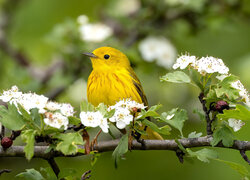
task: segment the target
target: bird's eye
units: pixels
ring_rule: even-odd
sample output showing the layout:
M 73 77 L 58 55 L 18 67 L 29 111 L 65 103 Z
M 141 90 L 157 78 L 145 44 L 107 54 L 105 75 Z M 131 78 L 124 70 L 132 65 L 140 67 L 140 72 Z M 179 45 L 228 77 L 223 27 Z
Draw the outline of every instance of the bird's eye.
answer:
M 110 56 L 107 54 L 105 54 L 104 57 L 105 59 L 109 59 Z

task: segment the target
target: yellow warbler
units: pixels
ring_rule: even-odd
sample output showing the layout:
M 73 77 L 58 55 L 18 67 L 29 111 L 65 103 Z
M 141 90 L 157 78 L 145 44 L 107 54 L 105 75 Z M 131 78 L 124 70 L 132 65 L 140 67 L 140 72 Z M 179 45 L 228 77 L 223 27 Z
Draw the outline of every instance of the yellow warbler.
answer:
M 132 68 L 128 59 L 127 56 L 120 51 L 114 48 L 110 47 L 101 47 L 90 53 L 83 53 L 91 58 L 92 65 L 93 69 L 88 79 L 87 88 L 87 93 L 88 101 L 95 106 L 98 106 L 98 104 L 103 103 L 107 105 L 113 105 L 120 100 L 127 98 L 130 98 L 135 101 L 139 103 L 144 103 L 144 105 L 148 106 L 147 100 L 140 82 Z M 157 133 L 147 128 L 148 137 L 144 138 L 155 139 L 162 139 L 162 137 Z

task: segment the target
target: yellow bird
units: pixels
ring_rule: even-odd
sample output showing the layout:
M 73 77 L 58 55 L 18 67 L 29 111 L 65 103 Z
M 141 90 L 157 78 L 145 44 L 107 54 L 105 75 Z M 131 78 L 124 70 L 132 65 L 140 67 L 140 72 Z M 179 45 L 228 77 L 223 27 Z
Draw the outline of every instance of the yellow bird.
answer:
M 101 102 L 109 106 L 114 104 L 120 100 L 130 98 L 135 101 L 139 103 L 144 103 L 145 106 L 148 106 L 148 102 L 140 82 L 132 68 L 128 59 L 127 56 L 120 51 L 114 48 L 110 47 L 101 47 L 90 53 L 83 53 L 91 58 L 92 65 L 93 69 L 88 79 L 87 88 L 87 93 L 88 101 L 95 106 L 98 106 Z M 150 139 L 162 139 L 162 137 L 157 133 L 148 128 L 147 130 L 148 137 L 143 138 Z

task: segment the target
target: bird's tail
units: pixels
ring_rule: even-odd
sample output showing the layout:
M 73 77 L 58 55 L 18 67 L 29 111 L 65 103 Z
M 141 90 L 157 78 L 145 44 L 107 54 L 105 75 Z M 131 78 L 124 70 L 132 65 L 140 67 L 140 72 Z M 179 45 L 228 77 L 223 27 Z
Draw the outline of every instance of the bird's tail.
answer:
M 158 133 L 154 131 L 149 127 L 146 127 L 146 131 L 147 135 L 141 135 L 142 140 L 143 139 L 147 139 L 160 140 L 164 140 L 162 136 Z

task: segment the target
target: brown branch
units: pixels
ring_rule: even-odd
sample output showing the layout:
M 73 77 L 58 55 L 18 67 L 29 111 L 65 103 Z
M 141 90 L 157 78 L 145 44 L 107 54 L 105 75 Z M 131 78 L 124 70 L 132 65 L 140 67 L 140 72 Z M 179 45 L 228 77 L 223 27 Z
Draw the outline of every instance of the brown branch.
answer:
M 202 105 L 204 113 L 205 113 L 205 116 L 207 124 L 207 135 L 211 135 L 213 134 L 212 127 L 212 122 L 213 122 L 210 118 L 210 110 L 207 109 L 206 104 L 206 100 L 204 100 L 204 94 L 205 93 L 201 92 L 198 98 L 199 98 L 200 101 Z
M 49 164 L 51 167 L 57 178 L 58 178 L 58 176 L 60 172 L 59 166 L 57 164 L 54 158 L 49 158 L 47 159 L 46 159 Z
M 179 149 L 178 144 L 174 141 L 176 140 L 144 140 L 145 146 L 145 150 L 171 150 L 175 151 Z M 204 136 L 206 137 L 192 138 L 186 138 L 177 140 L 186 148 L 201 147 L 211 147 L 210 143 L 214 139 L 210 136 Z M 24 146 L 13 146 L 8 149 L 4 151 L 1 147 L 0 150 L 0 157 L 24 157 L 25 155 L 24 150 Z M 61 153 L 59 152 L 52 152 L 46 153 L 46 148 L 47 150 L 48 146 L 35 146 L 34 153 L 34 157 L 47 159 L 51 157 L 59 157 L 66 156 Z M 113 151 L 117 146 L 119 142 L 119 139 L 115 140 L 105 141 L 98 142 L 98 144 L 94 146 L 94 150 L 101 152 Z M 226 147 L 221 143 L 220 143 L 215 147 L 219 147 L 239 150 L 243 150 L 247 151 L 250 150 L 250 141 L 243 141 L 235 140 L 233 146 L 231 147 Z M 141 150 L 141 143 L 139 143 L 135 140 L 133 140 L 131 149 L 136 150 Z M 74 155 L 67 156 L 65 157 L 79 156 L 84 155 L 84 153 L 78 153 Z M 83 146 L 79 146 L 79 148 L 83 148 Z
M 244 149 L 241 149 L 240 152 L 241 155 L 246 162 L 250 165 L 250 161 L 247 156 Z
M 91 170 L 86 171 L 81 177 L 81 180 L 85 180 L 90 178 L 92 176 L 88 174 L 92 173 L 91 172 Z
M 4 173 L 10 173 L 12 171 L 9 169 L 1 169 L 0 172 L 0 176 Z

